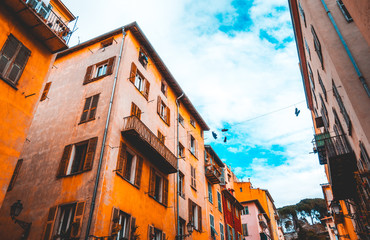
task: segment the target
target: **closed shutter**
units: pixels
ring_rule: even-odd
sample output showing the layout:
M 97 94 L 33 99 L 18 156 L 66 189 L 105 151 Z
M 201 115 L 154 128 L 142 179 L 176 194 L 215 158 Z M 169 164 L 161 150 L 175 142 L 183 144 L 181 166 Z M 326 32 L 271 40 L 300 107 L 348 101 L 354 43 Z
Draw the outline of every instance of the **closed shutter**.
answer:
M 131 66 L 130 77 L 130 81 L 133 83 L 135 83 L 135 81 L 137 69 L 136 65 L 132 62 Z
M 198 207 L 197 211 L 198 209 L 198 227 L 199 229 L 197 230 L 202 231 L 202 208 L 200 206 L 196 206 Z
M 51 82 L 50 82 L 46 83 L 46 84 L 43 91 L 40 101 L 44 101 L 47 97 L 48 92 L 50 88 Z
M 0 59 L 0 75 L 4 75 L 5 73 L 4 69 L 5 70 L 7 66 L 10 61 L 14 56 L 17 50 L 19 42 L 13 35 L 9 35 L 9 36 L 4 45 L 1 52 Z
M 96 136 L 95 138 L 93 138 L 89 139 L 88 148 L 85 161 L 84 164 L 83 170 L 90 170 L 92 169 L 93 161 L 95 153 L 97 143 L 98 139 Z
M 131 116 L 137 116 L 137 110 L 138 108 L 136 104 L 134 103 L 132 103 L 131 108 Z
M 11 179 L 10 183 L 9 183 L 7 191 L 13 190 L 11 189 L 13 188 L 18 175 L 22 164 L 23 163 L 23 159 L 19 159 L 17 162 L 16 166 Z
M 163 179 L 163 204 L 167 206 L 168 204 L 168 180 L 164 178 Z
M 82 115 L 81 114 L 81 118 L 80 122 L 84 122 L 88 120 L 87 119 L 91 103 L 92 97 L 87 98 L 85 99 L 85 103 Z
M 50 240 L 51 236 L 50 236 L 52 231 L 55 219 L 57 208 L 56 206 L 49 208 L 49 211 L 46 224 L 43 235 L 43 240 Z
M 153 197 L 154 196 L 155 188 L 155 181 L 156 175 L 155 177 L 155 172 L 154 168 L 151 168 L 150 175 L 149 190 L 149 195 Z
M 59 167 L 57 175 L 58 177 L 63 176 L 66 174 L 67 167 L 70 159 L 71 149 L 72 149 L 72 145 L 67 145 L 64 149 L 64 150 L 61 161 Z
M 154 238 L 154 227 L 151 225 L 149 225 L 148 228 L 148 238 L 149 240 L 153 240 Z
M 192 221 L 193 221 L 193 210 L 192 212 L 193 208 L 193 203 L 189 198 L 188 201 L 188 221 L 191 222 L 192 222 L 193 225 L 194 227 L 195 223 L 193 222 Z
M 137 112 L 136 117 L 137 115 L 138 119 L 141 119 L 141 113 L 142 113 L 140 108 L 137 107 Z
M 143 94 L 146 99 L 148 99 L 149 95 L 150 86 L 150 82 L 146 79 L 145 80 L 145 86 Z
M 137 239 L 135 238 L 136 230 L 136 219 L 135 217 L 131 217 L 131 224 L 130 222 L 131 226 L 130 237 L 129 239 Z
M 90 111 L 89 115 L 88 120 L 92 120 L 95 119 L 96 109 L 98 104 L 99 98 L 100 95 L 98 93 L 96 96 L 95 94 L 92 98 L 92 101 L 90 109 Z
M 119 209 L 115 208 L 113 208 L 112 211 L 112 217 L 110 231 L 110 236 L 112 236 L 117 235 L 120 229 L 119 220 L 119 211 L 120 213 Z
M 161 104 L 162 100 L 161 102 L 161 98 L 162 97 L 158 96 L 157 101 L 157 112 L 161 117 Z
M 106 75 L 111 75 L 113 72 L 114 64 L 115 60 L 115 56 L 109 59 L 108 60 L 107 70 Z
M 91 82 L 93 69 L 94 65 L 92 65 L 88 67 L 86 71 L 86 74 L 85 75 L 83 84 L 87 84 L 87 83 Z
M 71 236 L 74 238 L 79 238 L 80 236 L 82 223 L 84 212 L 85 206 L 85 202 L 79 202 L 76 204 L 76 208 L 74 217 L 71 230 Z
M 13 65 L 9 74 L 8 79 L 14 83 L 16 83 L 19 79 L 22 73 L 27 62 L 31 52 L 24 46 L 22 46 L 18 53 L 16 57 Z
M 117 163 L 117 167 L 116 171 L 119 175 L 123 176 L 123 169 L 125 169 L 126 161 L 127 153 L 126 155 L 127 148 L 126 144 L 124 144 L 121 140 L 120 150 Z
M 169 126 L 170 126 L 170 115 L 171 115 L 169 107 L 166 107 L 166 117 L 167 117 L 166 121 Z
M 141 182 L 142 168 L 143 162 L 143 158 L 140 156 L 138 156 L 136 171 L 135 181 L 135 185 L 139 186 L 140 187 Z

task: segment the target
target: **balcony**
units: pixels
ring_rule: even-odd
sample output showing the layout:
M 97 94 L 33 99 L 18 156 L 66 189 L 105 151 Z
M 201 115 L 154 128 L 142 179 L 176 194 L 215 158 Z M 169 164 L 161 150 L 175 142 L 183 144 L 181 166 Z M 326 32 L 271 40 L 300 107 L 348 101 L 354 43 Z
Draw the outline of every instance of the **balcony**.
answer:
M 48 6 L 46 6 L 44 2 L 40 0 L 6 0 L 2 1 L 11 9 L 14 14 L 22 23 L 26 25 L 28 29 L 32 32 L 34 36 L 38 39 L 53 53 L 69 48 L 68 47 L 67 43 L 72 33 L 67 26 L 68 22 L 75 19 L 73 15 L 63 6 L 65 11 L 69 13 L 68 16 L 69 17 L 68 21 L 63 20 L 59 15 Z
M 221 181 L 221 172 L 215 165 L 211 164 L 210 165 L 205 167 L 205 174 L 207 178 L 210 182 L 212 184 L 219 184 Z
M 356 170 L 356 165 L 357 161 L 354 153 L 347 141 L 344 135 L 332 136 L 328 133 L 323 133 L 315 136 L 315 140 L 317 149 L 318 150 L 320 163 L 324 162 L 328 163 L 329 177 L 332 188 L 334 199 L 338 200 L 342 200 L 352 198 L 356 196 L 356 186 L 354 177 L 354 173 Z
M 122 135 L 135 145 L 135 147 L 139 150 L 163 172 L 167 174 L 173 173 L 177 172 L 177 158 L 158 138 L 144 123 L 135 116 L 125 117 L 122 131 Z

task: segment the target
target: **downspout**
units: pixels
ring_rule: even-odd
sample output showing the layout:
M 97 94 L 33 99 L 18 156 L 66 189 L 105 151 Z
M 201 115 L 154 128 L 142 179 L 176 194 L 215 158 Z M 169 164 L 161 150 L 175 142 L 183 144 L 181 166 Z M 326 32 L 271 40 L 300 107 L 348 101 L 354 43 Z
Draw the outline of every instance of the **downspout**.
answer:
M 87 228 L 85 236 L 85 240 L 88 240 L 89 235 L 90 231 L 93 214 L 95 206 L 95 204 L 100 177 L 100 175 L 105 146 L 108 130 L 113 102 L 115 90 L 117 82 L 117 78 L 122 55 L 123 47 L 126 34 L 124 28 L 122 28 L 122 32 L 123 36 L 120 48 L 120 50 L 118 58 L 118 63 L 116 69 L 113 85 L 108 111 L 107 118 L 104 131 L 103 139 L 101 147 L 100 155 L 98 165 L 96 177 L 93 194 L 92 199 L 87 226 Z
M 176 204 L 177 202 L 177 232 L 176 236 L 179 236 L 180 230 L 180 226 L 179 207 L 179 193 L 180 195 L 179 188 L 179 150 L 179 101 L 184 95 L 184 93 L 183 93 L 176 99 L 177 111 L 177 135 L 177 148 L 176 153 L 177 151 L 177 196 Z
M 321 0 L 322 3 L 328 16 L 338 35 L 341 41 L 341 42 L 345 49 L 352 63 L 353 67 L 354 67 L 359 78 L 369 98 L 370 96 L 370 91 L 368 86 L 363 76 L 356 63 L 340 31 L 332 15 L 325 2 L 325 0 Z

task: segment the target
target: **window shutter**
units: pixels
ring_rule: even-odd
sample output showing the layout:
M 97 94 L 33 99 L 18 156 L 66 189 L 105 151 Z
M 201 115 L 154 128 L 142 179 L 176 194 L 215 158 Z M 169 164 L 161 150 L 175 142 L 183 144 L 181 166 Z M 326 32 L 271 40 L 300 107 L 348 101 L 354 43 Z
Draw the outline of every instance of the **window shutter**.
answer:
M 64 150 L 61 161 L 59 167 L 57 175 L 58 177 L 63 176 L 66 174 L 66 170 L 70 159 L 71 149 L 72 149 L 72 145 L 67 145 L 64 149 Z
M 140 156 L 138 156 L 138 158 L 136 170 L 135 185 L 139 186 L 140 188 L 141 180 L 142 168 L 143 162 L 143 158 Z
M 0 75 L 1 75 L 5 74 L 3 73 L 7 66 L 9 61 L 12 59 L 15 54 L 19 44 L 19 42 L 14 36 L 10 34 L 3 47 L 1 52 L 0 59 Z
M 137 110 L 137 105 L 136 104 L 132 102 L 131 109 L 131 115 L 129 116 L 136 116 Z
M 199 229 L 197 230 L 202 231 L 202 208 L 200 206 L 196 206 L 198 207 L 198 225 Z
M 140 108 L 137 107 L 137 115 L 135 115 L 139 118 L 137 119 L 141 119 L 141 113 L 142 113 Z
M 51 82 L 50 82 L 46 83 L 46 84 L 43 91 L 40 101 L 44 101 L 46 99 L 48 92 L 50 88 Z
M 153 240 L 154 238 L 154 227 L 151 225 L 149 225 L 148 228 L 148 238 L 149 240 Z
M 170 112 L 170 108 L 168 107 L 166 107 L 166 117 L 167 117 L 166 121 L 169 126 L 170 126 L 170 114 L 171 116 Z
M 93 161 L 95 153 L 97 143 L 98 139 L 96 136 L 95 138 L 93 138 L 89 139 L 88 147 L 86 157 L 84 164 L 83 170 L 90 170 L 92 169 Z
M 127 148 L 126 144 L 125 144 L 121 141 L 120 149 L 117 163 L 117 167 L 116 172 L 122 176 L 123 176 L 123 169 L 125 169 L 126 159 L 127 155 L 126 154 Z
M 52 231 L 55 219 L 57 207 L 56 206 L 49 208 L 49 211 L 46 224 L 43 235 L 43 240 L 49 240 L 51 236 L 50 236 Z
M 163 178 L 163 204 L 167 206 L 168 204 L 168 179 Z
M 164 233 L 162 233 L 162 239 L 165 240 L 166 240 L 166 234 Z
M 23 159 L 19 159 L 17 162 L 16 166 L 11 179 L 10 183 L 9 183 L 7 191 L 9 192 L 13 188 L 18 175 L 22 164 L 23 163 Z
M 188 220 L 190 223 L 193 219 L 193 210 L 192 212 L 193 204 L 192 202 L 189 197 L 188 202 Z M 194 226 L 194 223 L 193 224 Z
M 87 119 L 91 103 L 92 97 L 87 98 L 85 99 L 85 103 L 82 115 L 81 114 L 81 118 L 80 122 L 84 122 L 88 120 Z
M 91 82 L 93 69 L 94 65 L 92 65 L 88 67 L 86 72 L 83 84 L 89 84 L 87 83 Z
M 150 86 L 150 82 L 146 79 L 145 80 L 145 88 L 143 94 L 146 99 L 148 99 L 149 95 Z
M 131 228 L 130 235 L 129 239 L 135 239 L 134 234 L 135 236 L 136 228 L 136 219 L 135 217 L 131 217 L 131 221 L 130 225 L 131 223 Z
M 194 140 L 194 146 L 195 152 L 194 150 L 195 157 L 198 157 L 198 145 L 196 140 Z
M 85 202 L 79 202 L 76 204 L 76 208 L 74 217 L 71 229 L 71 236 L 74 238 L 80 238 L 81 228 L 84 212 L 85 206 Z
M 111 229 L 110 233 L 111 233 L 110 235 L 112 236 L 117 235 L 120 229 L 119 220 L 119 211 L 120 213 L 119 209 L 115 208 L 112 209 L 112 215 L 111 226 L 110 230 Z
M 151 168 L 150 175 L 149 190 L 149 195 L 153 197 L 154 196 L 155 188 L 155 172 L 154 168 Z
M 98 93 L 96 96 L 95 94 L 92 98 L 92 101 L 89 115 L 88 120 L 91 120 L 95 118 L 96 110 L 98 104 L 99 98 L 100 95 Z
M 115 56 L 113 57 L 108 59 L 108 62 L 106 75 L 111 75 L 113 72 L 114 64 L 115 60 Z
M 18 81 L 25 66 L 27 62 L 31 52 L 24 46 L 22 46 L 18 53 L 16 57 L 13 65 L 8 77 L 8 79 L 15 83 Z
M 137 69 L 136 65 L 132 62 L 131 66 L 130 77 L 130 81 L 133 83 L 135 83 L 135 81 Z
M 157 101 L 157 112 L 160 116 L 161 102 L 161 98 L 162 97 L 158 96 Z

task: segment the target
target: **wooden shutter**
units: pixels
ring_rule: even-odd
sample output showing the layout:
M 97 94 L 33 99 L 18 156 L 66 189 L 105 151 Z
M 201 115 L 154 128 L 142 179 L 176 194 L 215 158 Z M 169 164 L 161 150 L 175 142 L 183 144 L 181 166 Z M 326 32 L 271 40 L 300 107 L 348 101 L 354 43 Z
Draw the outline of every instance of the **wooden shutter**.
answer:
M 154 238 L 154 227 L 152 225 L 148 225 L 148 238 L 149 240 L 153 240 Z
M 168 179 L 163 178 L 163 204 L 167 206 L 168 204 Z
M 145 80 L 145 86 L 143 94 L 146 99 L 148 99 L 149 95 L 150 86 L 150 82 L 146 79 Z
M 161 98 L 162 97 L 158 96 L 157 101 L 157 112 L 161 117 L 160 111 L 161 113 L 160 109 L 161 111 L 161 101 L 162 103 Z
M 164 233 L 162 233 L 162 239 L 165 240 L 166 240 L 166 234 Z
M 149 190 L 149 195 L 153 197 L 154 196 L 155 188 L 155 179 L 156 177 L 154 168 L 151 168 L 150 175 Z
M 113 57 L 108 59 L 108 63 L 107 68 L 106 75 L 111 75 L 113 72 L 114 64 L 115 60 L 115 56 Z
M 112 211 L 112 215 L 110 231 L 110 236 L 117 235 L 121 227 L 119 224 L 119 216 L 120 212 L 119 209 L 115 208 L 113 208 Z
M 49 208 L 49 211 L 46 224 L 43 235 L 42 239 L 45 240 L 49 240 L 51 238 L 51 234 L 55 220 L 55 219 L 57 208 L 56 206 Z
M 82 115 L 81 114 L 81 118 L 80 122 L 84 122 L 88 120 L 87 119 L 91 103 L 92 97 L 87 98 L 85 99 L 85 103 Z
M 72 149 L 72 145 L 67 145 L 64 149 L 64 150 L 61 161 L 59 167 L 58 171 L 57 176 L 65 176 L 67 168 L 70 158 L 71 151 Z
M 199 206 L 197 206 L 198 210 L 197 208 L 198 212 L 198 227 L 199 229 L 197 230 L 201 231 L 202 229 L 202 208 Z
M 19 41 L 11 34 L 10 34 L 3 47 L 1 52 L 0 59 L 0 75 L 3 75 L 5 72 L 6 66 L 7 66 L 9 61 L 13 58 L 17 50 L 19 43 Z
M 191 200 L 190 199 L 189 197 L 188 202 L 188 220 L 190 223 L 193 219 L 193 213 L 192 208 L 193 210 L 193 204 Z M 194 223 L 193 224 L 194 226 Z
M 135 185 L 136 185 L 140 187 L 141 182 L 142 168 L 143 162 L 143 158 L 141 156 L 137 156 L 137 164 L 136 168 Z
M 136 65 L 132 62 L 131 66 L 130 77 L 130 81 L 133 83 L 135 83 L 135 81 L 137 69 Z
M 137 111 L 138 108 L 136 104 L 132 102 L 131 107 L 131 112 L 130 116 L 138 116 L 136 115 Z
M 82 223 L 84 212 L 85 206 L 85 202 L 78 202 L 76 205 L 75 213 L 71 229 L 71 236 L 74 238 L 79 238 L 80 236 Z
M 131 217 L 130 227 L 131 225 L 131 227 L 129 239 L 135 239 L 134 236 L 136 232 L 136 219 L 135 217 Z
M 50 88 L 51 82 L 50 82 L 46 83 L 46 84 L 43 91 L 40 101 L 44 101 L 46 99 L 48 92 Z
M 170 126 L 170 117 L 171 113 L 170 112 L 170 108 L 168 107 L 166 107 L 166 121 L 169 126 Z
M 92 65 L 88 67 L 86 71 L 86 74 L 85 75 L 83 84 L 89 84 L 87 83 L 91 82 L 93 70 L 94 65 Z
M 122 176 L 123 176 L 123 170 L 125 169 L 127 154 L 126 155 L 127 150 L 127 146 L 121 141 L 119 154 L 117 162 L 117 167 L 116 172 Z
M 137 119 L 141 119 L 141 113 L 142 113 L 140 108 L 137 107 L 137 115 L 135 115 L 139 118 Z
M 194 153 L 195 157 L 198 157 L 198 143 L 194 138 Z
M 12 190 L 12 188 L 13 188 L 18 175 L 22 164 L 23 163 L 23 159 L 19 159 L 17 162 L 16 166 L 14 171 L 10 182 L 7 190 L 8 191 Z
M 92 98 L 92 101 L 89 113 L 88 121 L 89 120 L 95 119 L 96 109 L 98 104 L 99 98 L 100 95 L 98 93 L 96 96 L 95 94 Z
M 97 137 L 89 139 L 88 147 L 86 155 L 86 158 L 84 164 L 83 170 L 90 170 L 92 169 L 93 161 L 97 144 L 98 138 Z
M 9 74 L 8 79 L 14 83 L 16 83 L 19 79 L 24 69 L 29 57 L 31 52 L 26 47 L 22 45 L 18 53 L 12 66 L 11 70 Z

